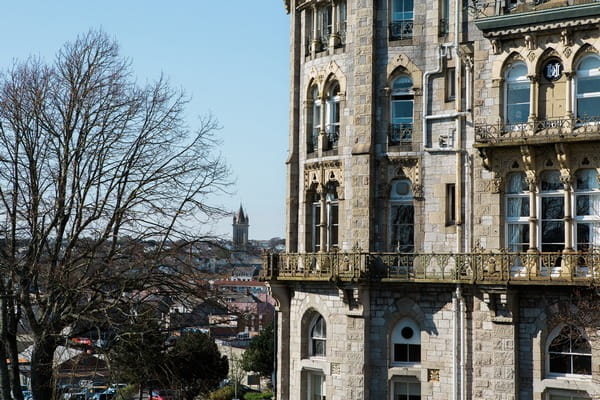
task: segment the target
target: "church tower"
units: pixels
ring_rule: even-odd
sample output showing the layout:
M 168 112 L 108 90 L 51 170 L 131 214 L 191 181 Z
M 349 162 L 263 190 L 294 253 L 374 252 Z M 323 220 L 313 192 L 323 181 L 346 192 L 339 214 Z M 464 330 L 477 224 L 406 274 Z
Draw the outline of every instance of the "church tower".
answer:
M 233 217 L 233 242 L 234 246 L 238 248 L 243 248 L 247 246 L 248 240 L 249 218 L 244 212 L 242 205 L 240 204 L 239 210 Z

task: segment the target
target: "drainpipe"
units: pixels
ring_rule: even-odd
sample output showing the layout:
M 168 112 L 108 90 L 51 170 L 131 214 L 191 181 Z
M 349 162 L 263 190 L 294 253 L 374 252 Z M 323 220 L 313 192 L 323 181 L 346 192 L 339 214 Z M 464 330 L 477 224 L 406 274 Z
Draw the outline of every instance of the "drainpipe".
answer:
M 453 400 L 465 400 L 465 344 L 465 322 L 464 313 L 466 308 L 460 285 L 458 283 L 452 300 L 453 308 L 453 330 L 454 328 L 453 340 Z
M 465 315 L 466 311 L 465 300 L 460 290 L 460 285 L 459 287 L 459 292 L 460 326 L 460 386 L 461 400 L 465 400 L 466 396 L 465 383 L 466 383 L 465 370 L 465 347 L 466 349 L 465 340 Z
M 458 400 L 458 375 L 457 358 L 458 350 L 457 352 L 458 340 L 458 298 L 459 286 L 457 285 L 456 293 L 452 297 L 453 323 L 452 348 L 452 400 Z
M 448 49 L 449 45 L 442 45 L 438 48 L 437 61 L 438 64 L 435 70 L 426 71 L 423 75 L 423 92 L 422 125 L 423 145 L 426 149 L 427 145 L 427 120 L 435 117 L 427 114 L 427 110 L 429 94 L 428 86 L 430 76 L 435 74 L 439 74 L 442 70 L 442 61 L 444 57 L 447 57 L 448 53 Z

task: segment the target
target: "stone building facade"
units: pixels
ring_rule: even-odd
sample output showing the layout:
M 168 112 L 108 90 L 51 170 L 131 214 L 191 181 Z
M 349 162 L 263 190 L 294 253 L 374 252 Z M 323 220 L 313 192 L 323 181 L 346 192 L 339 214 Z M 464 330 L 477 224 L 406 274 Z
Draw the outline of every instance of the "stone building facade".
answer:
M 263 275 L 277 301 L 277 398 L 295 400 L 424 399 L 575 400 L 600 398 L 600 298 L 595 288 L 600 279 L 600 31 L 600 3 L 580 0 L 464 0 L 284 0 L 291 24 L 291 105 L 288 177 L 286 253 L 266 256 Z

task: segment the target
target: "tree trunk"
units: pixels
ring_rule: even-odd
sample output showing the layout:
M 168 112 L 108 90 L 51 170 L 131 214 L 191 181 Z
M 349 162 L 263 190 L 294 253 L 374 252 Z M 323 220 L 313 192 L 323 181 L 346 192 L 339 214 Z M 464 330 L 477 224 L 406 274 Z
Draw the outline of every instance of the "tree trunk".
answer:
M 15 306 L 15 301 L 14 298 L 9 300 L 9 304 L 6 311 L 7 311 L 8 321 L 6 340 L 8 355 L 11 361 L 10 368 L 10 376 L 12 388 L 13 399 L 18 400 L 23 400 L 23 394 L 21 388 L 21 381 L 17 342 L 18 324 L 21 316 L 20 311 L 16 311 L 20 308 Z
M 0 395 L 2 400 L 11 400 L 10 389 L 10 382 L 7 361 L 6 347 L 7 327 L 8 321 L 6 309 L 6 301 L 4 297 L 0 296 L 0 388 L 1 386 Z
M 34 400 L 52 400 L 53 392 L 53 358 L 55 350 L 57 346 L 55 338 L 43 335 L 35 338 L 33 346 L 31 361 L 31 387 Z

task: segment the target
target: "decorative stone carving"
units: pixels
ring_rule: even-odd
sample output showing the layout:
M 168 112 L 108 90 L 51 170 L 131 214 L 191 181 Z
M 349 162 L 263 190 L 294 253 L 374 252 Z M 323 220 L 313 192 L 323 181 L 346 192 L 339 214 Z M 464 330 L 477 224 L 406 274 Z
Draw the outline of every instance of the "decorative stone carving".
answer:
M 316 190 L 319 194 L 319 190 L 325 190 L 328 183 L 332 182 L 337 184 L 337 188 L 336 191 L 340 200 L 343 200 L 344 196 L 344 187 L 343 166 L 341 161 L 337 160 L 333 161 L 329 161 L 312 163 L 304 165 L 304 188 L 305 192 L 312 190 Z
M 568 29 L 563 29 L 561 32 L 561 43 L 565 46 L 571 46 L 571 37 L 570 33 Z
M 383 188 L 383 193 L 378 194 L 382 197 L 387 197 L 391 188 L 392 180 L 400 178 L 407 178 L 412 182 L 413 197 L 418 200 L 422 200 L 424 195 L 421 179 L 421 161 L 419 157 L 413 157 L 390 157 L 382 160 L 381 177 L 381 181 L 387 183 Z
M 492 52 L 494 54 L 500 54 L 502 51 L 502 44 L 500 40 L 498 39 L 493 39 L 491 40 Z
M 524 36 L 525 46 L 528 50 L 535 50 L 536 46 L 536 43 L 535 36 L 530 34 L 528 34 Z

